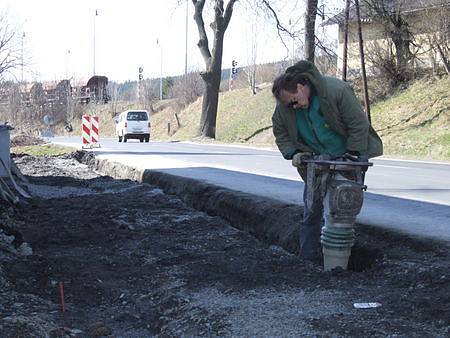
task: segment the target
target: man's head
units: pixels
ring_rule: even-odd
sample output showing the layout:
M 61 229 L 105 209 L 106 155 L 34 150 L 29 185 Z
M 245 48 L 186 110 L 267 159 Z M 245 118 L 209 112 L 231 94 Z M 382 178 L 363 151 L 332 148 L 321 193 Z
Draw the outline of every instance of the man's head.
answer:
M 275 79 L 272 88 L 272 92 L 276 99 L 284 106 L 290 108 L 299 109 L 299 108 L 303 109 L 309 107 L 312 91 L 312 87 L 308 79 L 303 75 L 296 73 L 292 73 L 288 72 L 281 75 Z

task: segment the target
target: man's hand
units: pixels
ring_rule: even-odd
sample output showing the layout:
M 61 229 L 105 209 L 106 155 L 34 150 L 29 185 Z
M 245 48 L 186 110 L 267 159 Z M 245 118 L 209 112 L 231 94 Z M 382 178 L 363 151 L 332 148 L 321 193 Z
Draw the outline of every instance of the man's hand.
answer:
M 343 157 L 346 159 L 347 159 L 354 162 L 368 162 L 368 156 L 366 155 L 362 155 L 358 152 L 350 152 L 352 151 L 345 153 Z
M 357 162 L 358 160 L 358 158 L 359 154 L 356 154 L 352 152 L 348 152 L 343 155 L 343 158 L 350 161 Z
M 294 167 L 298 167 L 303 163 L 301 162 L 307 158 L 309 158 L 312 154 L 308 152 L 299 152 L 294 155 L 292 159 L 292 164 Z
M 343 157 L 348 160 L 354 162 L 366 163 L 370 160 L 369 159 L 367 155 L 360 155 L 362 154 L 355 155 L 352 153 L 345 153 Z M 362 166 L 361 168 L 362 172 L 363 172 L 367 171 L 368 167 L 369 166 Z

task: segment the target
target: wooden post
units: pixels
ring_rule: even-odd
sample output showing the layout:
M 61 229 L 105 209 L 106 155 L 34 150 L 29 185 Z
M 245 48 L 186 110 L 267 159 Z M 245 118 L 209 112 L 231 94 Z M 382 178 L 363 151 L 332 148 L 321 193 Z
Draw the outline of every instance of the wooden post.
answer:
M 346 0 L 345 15 L 344 35 L 343 56 L 342 80 L 345 81 L 347 80 L 347 58 L 348 50 L 347 52 L 348 44 L 348 27 L 349 17 L 350 1 L 352 0 Z
M 181 124 L 180 123 L 179 118 L 177 113 L 175 111 L 174 115 L 176 119 L 177 125 L 178 129 L 179 128 Z
M 369 122 L 371 123 L 370 107 L 369 102 L 369 98 L 367 84 L 367 80 L 365 66 L 364 52 L 363 43 L 361 23 L 360 14 L 359 0 L 355 0 L 356 12 L 357 17 L 358 29 L 359 46 L 361 63 L 361 67 L 363 82 L 364 97 L 365 107 L 366 112 Z

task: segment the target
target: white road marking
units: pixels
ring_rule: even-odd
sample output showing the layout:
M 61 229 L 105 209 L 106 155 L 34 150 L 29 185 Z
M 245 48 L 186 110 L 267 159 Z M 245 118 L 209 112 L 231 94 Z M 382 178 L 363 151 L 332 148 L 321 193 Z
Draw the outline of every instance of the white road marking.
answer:
M 400 166 L 386 165 L 374 164 L 374 166 L 379 167 L 393 168 L 404 169 L 414 169 L 416 168 L 406 167 Z

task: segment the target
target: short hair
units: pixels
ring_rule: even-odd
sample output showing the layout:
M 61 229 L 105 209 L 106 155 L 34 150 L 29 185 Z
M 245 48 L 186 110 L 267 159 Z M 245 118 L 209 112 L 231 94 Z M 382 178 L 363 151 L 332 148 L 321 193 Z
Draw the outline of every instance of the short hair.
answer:
M 272 92 L 276 99 L 280 101 L 281 90 L 285 90 L 291 92 L 295 92 L 297 88 L 297 84 L 305 85 L 310 83 L 308 78 L 301 74 L 288 72 L 282 74 L 275 79 L 273 83 Z

